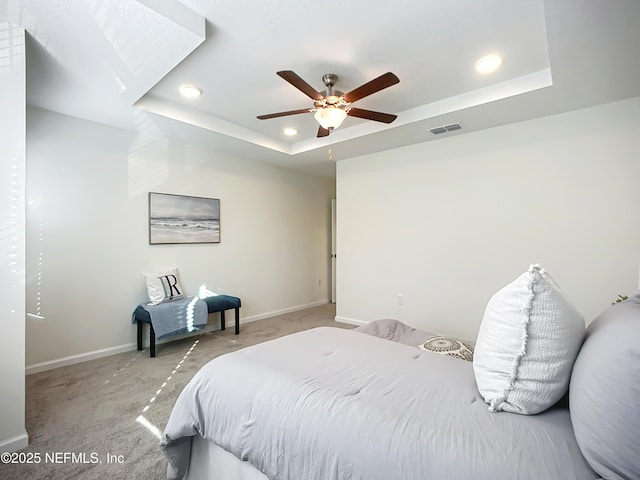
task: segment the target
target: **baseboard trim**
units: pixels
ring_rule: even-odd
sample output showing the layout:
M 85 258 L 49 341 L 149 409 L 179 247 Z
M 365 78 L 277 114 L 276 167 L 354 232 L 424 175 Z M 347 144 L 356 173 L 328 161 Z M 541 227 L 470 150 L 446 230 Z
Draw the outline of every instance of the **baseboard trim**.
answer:
M 132 343 L 98 350 L 70 356 L 58 359 L 35 364 L 27 366 L 25 370 L 26 375 L 29 375 L 53 369 L 71 365 L 122 353 L 137 349 L 137 343 Z
M 254 315 L 241 319 L 241 323 L 247 323 L 272 317 L 285 314 L 294 312 L 318 306 L 330 304 L 329 299 L 325 299 L 307 304 L 290 307 L 284 309 L 268 312 L 262 314 Z
M 335 316 L 335 321 L 338 322 L 350 324 L 360 326 L 368 324 L 370 322 L 361 320 L 353 319 L 347 317 Z
M 122 353 L 138 349 L 136 343 L 131 343 L 70 356 L 27 366 L 25 370 L 26 375 L 34 374 L 53 369 L 71 365 Z M 328 304 L 329 300 L 325 299 L 307 304 L 290 307 L 283 309 L 246 317 L 240 319 L 240 325 L 280 315 Z M 183 338 L 194 334 L 186 334 L 160 340 L 156 342 L 156 345 Z M 218 323 L 197 332 L 201 334 L 221 329 L 218 321 Z M 145 339 L 144 346 L 148 349 L 148 334 Z M 227 327 L 229 324 L 229 318 L 227 318 Z
M 18 435 L 4 440 L 0 440 L 0 453 L 10 452 L 9 453 L 17 451 L 27 447 L 29 442 L 29 438 L 26 431 Z

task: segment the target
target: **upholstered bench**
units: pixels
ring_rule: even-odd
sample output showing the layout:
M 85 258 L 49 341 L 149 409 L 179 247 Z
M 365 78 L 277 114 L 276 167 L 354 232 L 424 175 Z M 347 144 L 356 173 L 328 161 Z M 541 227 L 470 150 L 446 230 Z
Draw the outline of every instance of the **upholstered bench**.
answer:
M 208 313 L 220 312 L 221 330 L 225 330 L 225 310 L 235 309 L 235 334 L 238 335 L 240 328 L 239 310 L 241 306 L 241 300 L 237 297 L 225 295 L 217 295 L 203 298 L 207 305 Z M 155 334 L 149 312 L 145 309 L 143 305 L 138 305 L 133 313 L 133 322 L 137 324 L 137 348 L 139 351 L 143 350 L 143 323 L 149 324 L 149 333 L 150 357 L 155 357 Z

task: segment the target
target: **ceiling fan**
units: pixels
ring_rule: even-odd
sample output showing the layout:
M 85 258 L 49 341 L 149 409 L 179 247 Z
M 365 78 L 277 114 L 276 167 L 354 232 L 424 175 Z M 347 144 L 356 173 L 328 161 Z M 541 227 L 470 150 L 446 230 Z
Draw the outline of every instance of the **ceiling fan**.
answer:
M 317 91 L 292 70 L 277 71 L 278 75 L 312 99 L 314 103 L 313 108 L 295 110 L 257 116 L 261 120 L 305 113 L 315 112 L 314 117 L 320 125 L 317 137 L 324 137 L 329 135 L 334 129 L 338 128 L 347 115 L 360 118 L 386 123 L 392 123 L 398 116 L 390 114 L 353 107 L 352 103 L 400 82 L 398 77 L 392 73 L 388 72 L 376 78 L 345 94 L 333 88 L 339 77 L 334 74 L 325 74 L 322 78 L 323 82 L 327 89 L 321 92 Z

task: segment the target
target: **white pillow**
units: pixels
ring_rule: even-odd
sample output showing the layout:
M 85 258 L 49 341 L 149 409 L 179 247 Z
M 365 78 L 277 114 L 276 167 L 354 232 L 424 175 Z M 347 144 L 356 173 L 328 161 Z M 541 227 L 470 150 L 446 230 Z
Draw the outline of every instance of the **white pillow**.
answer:
M 584 336 L 585 326 L 583 317 L 573 306 L 546 271 L 538 265 L 532 265 L 527 272 L 499 291 L 490 299 L 486 308 L 475 347 L 473 365 L 478 389 L 492 411 L 505 411 L 522 414 L 536 414 L 552 406 L 566 393 L 572 368 Z
M 155 304 L 183 298 L 183 290 L 180 284 L 178 272 L 177 268 L 169 268 L 159 272 L 144 272 L 149 300 L 151 304 Z

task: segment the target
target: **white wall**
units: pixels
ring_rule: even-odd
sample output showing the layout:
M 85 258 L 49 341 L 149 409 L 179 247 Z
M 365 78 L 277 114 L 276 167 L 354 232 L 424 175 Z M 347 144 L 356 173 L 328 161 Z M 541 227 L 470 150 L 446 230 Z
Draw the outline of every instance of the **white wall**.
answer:
M 196 294 L 201 283 L 217 292 L 238 296 L 242 298 L 241 321 L 251 320 L 328 301 L 329 211 L 335 186 L 332 180 L 311 177 L 259 163 L 230 158 L 154 135 L 134 133 L 38 109 L 27 110 L 27 310 L 46 318 L 27 320 L 27 364 L 33 372 L 45 366 L 61 365 L 60 359 L 106 350 L 111 353 L 132 347 L 136 335 L 130 316 L 136 305 L 146 300 L 143 271 L 177 265 L 187 294 Z M 219 198 L 221 203 L 221 244 L 148 245 L 148 191 Z
M 25 264 L 25 206 L 24 202 L 25 170 L 25 34 L 23 29 L 14 26 L 6 20 L 6 4 L 0 1 L 0 91 L 0 198 L 0 337 L 2 341 L 0 348 L 0 382 L 2 389 L 0 396 L 0 452 L 16 450 L 27 446 L 28 438 L 25 428 Z
M 396 318 L 418 328 L 474 339 L 487 302 L 491 295 L 527 269 L 530 263 L 541 263 L 569 295 L 588 323 L 620 294 L 637 294 L 640 257 L 640 162 L 638 157 L 640 132 L 640 97 L 635 99 L 430 142 L 339 162 L 337 168 L 338 238 L 338 279 L 337 318 L 364 322 L 387 317 Z M 403 306 L 396 304 L 397 293 L 405 296 Z

